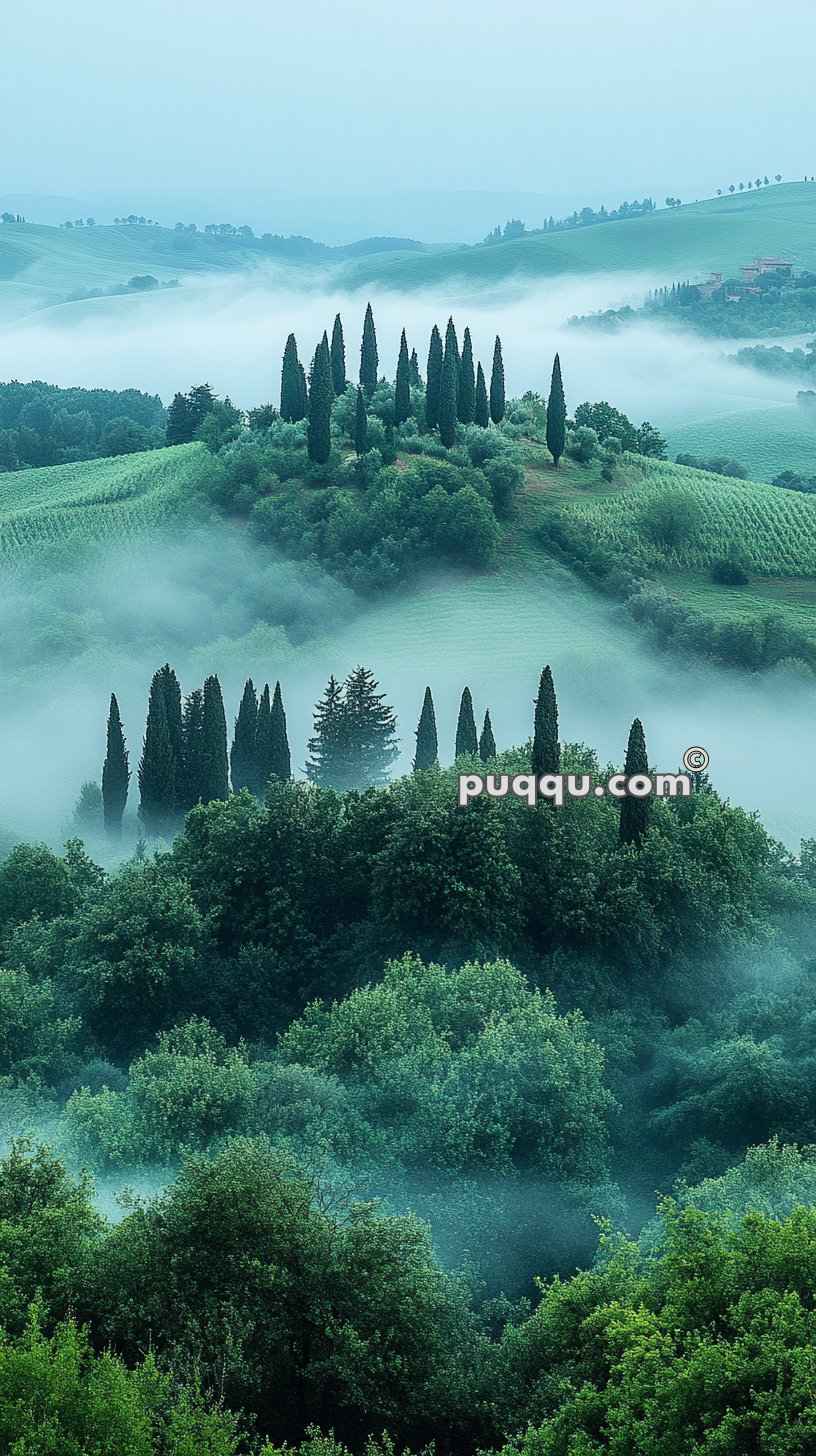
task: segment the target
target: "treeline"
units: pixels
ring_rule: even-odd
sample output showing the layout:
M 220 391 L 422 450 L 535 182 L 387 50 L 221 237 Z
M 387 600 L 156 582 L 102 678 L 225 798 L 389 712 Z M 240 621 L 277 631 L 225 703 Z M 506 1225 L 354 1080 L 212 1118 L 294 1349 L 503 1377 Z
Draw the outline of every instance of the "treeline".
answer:
M 603 206 L 596 211 L 588 206 L 560 220 L 550 216 L 542 227 L 530 229 L 519 219 L 511 219 L 502 227 L 498 224 L 477 246 L 489 245 L 526 236 L 537 236 L 551 232 L 564 231 L 598 223 L 648 215 L 655 211 L 656 205 L 651 198 L 645 198 L 641 201 L 623 202 L 617 208 L 609 211 Z
M 160 398 L 134 389 L 119 391 L 100 389 L 62 388 L 39 381 L 0 383 L 0 471 L 46 466 L 155 448 L 165 443 L 166 413 Z

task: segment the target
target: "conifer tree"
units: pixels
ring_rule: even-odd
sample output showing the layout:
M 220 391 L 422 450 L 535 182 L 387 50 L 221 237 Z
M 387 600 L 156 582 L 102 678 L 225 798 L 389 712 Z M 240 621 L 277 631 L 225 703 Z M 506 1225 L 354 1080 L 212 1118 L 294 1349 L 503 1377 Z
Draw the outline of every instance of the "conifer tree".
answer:
M 379 363 L 375 328 L 371 304 L 367 303 L 362 337 L 359 382 L 367 398 L 370 398 L 376 388 L 378 377 L 378 367 Z
M 202 773 L 199 796 L 203 804 L 228 798 L 229 792 L 227 737 L 227 727 L 222 694 L 218 677 L 213 675 L 206 678 L 203 689 L 201 738 L 202 742 Z
M 305 418 L 307 411 L 307 397 L 305 374 L 299 360 L 295 335 L 291 332 L 287 340 L 283 357 L 281 381 L 281 416 L 284 421 L 296 422 Z
M 174 762 L 174 770 L 177 787 L 180 791 L 182 782 L 183 744 L 182 731 L 182 698 L 179 680 L 173 669 L 167 663 L 160 669 L 159 676 L 164 694 L 168 731 Z
M 253 683 L 250 678 L 245 684 L 234 729 L 234 734 L 230 754 L 231 779 L 233 791 L 237 793 L 241 788 L 247 788 L 254 792 L 256 757 L 256 743 L 258 719 L 258 702 Z
M 438 328 L 434 324 L 431 334 L 427 367 L 426 400 L 426 418 L 428 427 L 432 429 L 438 427 L 443 360 L 444 356 L 441 336 Z
M 546 442 L 556 468 L 564 452 L 566 441 L 566 410 L 559 355 L 555 353 L 550 392 L 547 406 L 546 423 Z
M 323 695 L 314 710 L 314 732 L 307 745 L 306 776 L 315 783 L 340 789 L 347 788 L 348 766 L 342 732 L 343 704 L 343 687 L 332 674 Z
M 395 383 L 395 422 L 397 426 L 403 423 L 409 418 L 411 410 L 410 389 L 410 365 L 405 331 L 403 328 L 401 336 Z
M 620 817 L 619 836 L 622 844 L 631 844 L 639 848 L 648 830 L 652 804 L 651 797 L 637 798 L 627 794 L 620 802 Z M 648 774 L 648 759 L 644 731 L 641 721 L 636 718 L 631 725 L 628 741 L 624 769 L 624 773 L 627 779 L 635 774 Z
M 285 782 L 291 777 L 291 759 L 288 739 L 286 718 L 279 681 L 276 681 L 270 712 L 269 754 L 267 779 L 272 777 Z
M 449 449 L 455 444 L 456 431 L 460 362 L 453 320 L 449 320 L 446 337 L 441 380 L 439 404 L 439 434 L 442 444 Z
M 475 406 L 475 385 L 472 343 L 470 331 L 467 326 L 464 333 L 459 375 L 457 409 L 457 413 L 460 423 L 467 424 L 474 422 Z
M 344 336 L 340 314 L 337 313 L 333 327 L 330 350 L 331 371 L 334 394 L 340 397 L 345 391 L 347 386 Z
M 366 409 L 365 398 L 362 388 L 358 386 L 356 392 L 354 438 L 355 451 L 358 457 L 366 453 L 368 446 L 368 422 Z
M 182 721 L 183 761 L 181 781 L 180 808 L 187 813 L 200 802 L 201 785 L 204 777 L 203 746 L 203 694 L 201 689 L 195 689 L 185 698 Z
M 272 772 L 272 762 L 273 758 L 272 741 L 271 702 L 269 685 L 265 684 L 259 700 L 258 707 L 256 735 L 256 753 L 253 780 L 253 791 L 258 799 L 264 798 L 267 783 Z
M 140 797 L 139 815 L 148 832 L 156 834 L 164 833 L 171 829 L 176 818 L 177 784 L 177 765 L 167 721 L 166 697 L 162 670 L 154 674 L 151 684 L 143 748 L 138 770 Z
M 409 383 L 411 388 L 421 388 L 422 384 L 417 353 L 415 347 L 411 352 L 409 363 Z
M 480 759 L 484 762 L 488 762 L 496 757 L 497 750 L 491 723 L 489 711 L 486 711 L 482 731 L 479 739 L 478 750 Z
M 325 333 L 315 353 L 310 380 L 307 442 L 309 459 L 319 465 L 327 464 L 331 452 L 331 414 L 334 392 L 332 381 L 330 353 L 327 337 Z
M 378 685 L 370 669 L 358 667 L 349 674 L 344 684 L 341 717 L 341 738 L 349 769 L 349 781 L 346 787 L 381 786 L 387 782 L 388 771 L 398 755 L 395 712 L 385 702 L 385 694 L 377 692 Z
M 168 408 L 165 438 L 168 446 L 189 443 L 193 439 L 196 426 L 189 400 L 186 395 L 177 392 Z
M 121 835 L 123 814 L 126 806 L 130 776 L 128 757 L 116 695 L 111 695 L 107 729 L 106 755 L 102 772 L 102 794 L 104 826 L 111 837 L 118 839 Z
M 501 341 L 498 335 L 495 340 L 489 397 L 490 417 L 494 424 L 499 424 L 504 417 L 505 409 L 505 381 Z
M 487 428 L 490 420 L 489 409 L 485 378 L 481 363 L 477 367 L 474 406 L 474 423 L 482 428 Z
M 428 769 L 438 762 L 438 740 L 434 706 L 430 687 L 426 686 L 421 712 L 416 732 L 416 744 L 413 771 L 418 772 Z
M 457 723 L 455 745 L 455 758 L 465 755 L 474 756 L 478 753 L 478 741 L 471 694 L 470 689 L 466 686 L 463 691 L 460 703 Z
M 551 669 L 548 664 L 542 671 L 535 705 L 532 753 L 532 772 L 538 777 L 559 772 L 560 764 L 560 746 L 558 736 L 558 710 Z

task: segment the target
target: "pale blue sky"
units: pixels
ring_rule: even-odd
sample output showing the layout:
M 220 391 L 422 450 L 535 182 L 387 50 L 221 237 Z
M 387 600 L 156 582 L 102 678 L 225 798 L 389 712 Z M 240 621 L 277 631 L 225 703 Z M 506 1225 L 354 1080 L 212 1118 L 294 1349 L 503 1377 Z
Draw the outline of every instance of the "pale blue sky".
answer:
M 283 6 L 276 0 L 73 0 L 27 0 L 4 8 L 0 120 L 5 141 L 0 191 L 55 192 L 85 196 L 99 189 L 266 185 L 311 194 L 436 189 L 522 190 L 562 193 L 641 187 L 690 197 L 750 176 L 781 171 L 788 178 L 816 172 L 811 66 L 816 28 L 811 0 L 791 0 L 777 9 L 755 0 L 691 0 L 681 6 L 646 0 L 468 0 L 415 0 L 392 6 L 377 0 L 315 0 Z

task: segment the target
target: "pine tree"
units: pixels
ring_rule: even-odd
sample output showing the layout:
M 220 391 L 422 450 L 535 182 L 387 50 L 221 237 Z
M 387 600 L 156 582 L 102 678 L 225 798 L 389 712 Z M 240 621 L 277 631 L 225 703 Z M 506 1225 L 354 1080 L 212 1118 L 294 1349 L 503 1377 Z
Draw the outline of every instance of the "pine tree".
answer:
M 419 772 L 428 769 L 438 762 L 438 740 L 434 706 L 430 687 L 426 687 L 420 716 L 416 732 L 416 748 L 412 771 Z
M 444 357 L 441 336 L 438 328 L 434 324 L 431 334 L 427 367 L 426 400 L 426 419 L 428 427 L 432 429 L 438 427 L 443 361 Z
M 451 318 L 447 328 L 441 380 L 439 406 L 439 433 L 442 444 L 449 449 L 455 444 L 460 364 L 459 355 L 454 326 Z
M 415 347 L 411 352 L 409 363 L 409 383 L 411 388 L 421 388 L 422 384 L 417 353 Z
M 314 710 L 314 732 L 307 745 L 306 775 L 314 783 L 341 789 L 347 787 L 348 766 L 342 734 L 343 702 L 343 687 L 332 674 L 323 695 Z
M 467 424 L 474 422 L 475 406 L 475 385 L 472 343 L 470 331 L 466 326 L 464 334 L 459 376 L 457 407 L 457 413 L 460 423 Z
M 138 770 L 140 797 L 139 815 L 149 833 L 159 834 L 166 832 L 172 828 L 176 817 L 177 783 L 177 765 L 167 721 L 166 697 L 161 669 L 154 676 L 151 683 L 143 748 Z
M 501 341 L 498 334 L 495 339 L 489 398 L 490 417 L 494 424 L 499 424 L 504 417 L 505 409 L 505 381 Z
M 202 712 L 202 777 L 199 797 L 203 804 L 228 798 L 229 792 L 227 729 L 222 693 L 217 676 L 209 676 L 204 682 Z
M 290 333 L 287 340 L 283 357 L 281 381 L 281 416 L 284 421 L 296 422 L 306 417 L 306 380 L 298 356 L 296 339 L 294 333 Z
M 362 338 L 359 382 L 367 398 L 370 398 L 376 388 L 378 377 L 378 354 L 375 327 L 371 305 L 369 302 L 366 309 Z
M 349 769 L 349 781 L 346 787 L 380 786 L 386 783 L 389 769 L 398 755 L 395 712 L 385 702 L 385 694 L 377 692 L 378 684 L 369 668 L 358 667 L 349 674 L 344 685 L 341 718 L 341 737 Z
M 128 757 L 116 695 L 111 695 L 107 729 L 106 755 L 102 772 L 102 793 L 104 824 L 106 830 L 114 839 L 121 836 L 123 814 L 126 806 L 130 776 Z
M 286 716 L 282 700 L 279 680 L 275 686 L 270 713 L 269 754 L 268 762 L 269 770 L 266 778 L 273 777 L 283 782 L 291 778 L 291 759 L 288 738 Z
M 366 453 L 368 446 L 368 425 L 365 398 L 362 388 L 358 386 L 356 392 L 354 439 L 355 450 L 358 457 Z
M 457 759 L 464 755 L 475 756 L 478 752 L 477 732 L 470 689 L 466 686 L 463 691 L 460 703 L 457 723 L 455 745 L 455 755 Z
M 547 406 L 546 423 L 546 442 L 556 468 L 564 452 L 566 441 L 566 411 L 559 356 L 556 352 L 553 367 L 550 392 Z
M 541 674 L 537 697 L 535 701 L 534 724 L 532 751 L 532 769 L 536 777 L 560 772 L 560 746 L 558 736 L 558 710 L 551 668 L 546 665 Z
M 650 797 L 637 798 L 627 794 L 620 802 L 620 819 L 619 836 L 622 844 L 631 844 L 639 848 L 648 830 L 652 803 Z M 648 759 L 644 731 L 641 721 L 636 718 L 632 723 L 628 740 L 624 770 L 627 779 L 635 774 L 648 774 Z
M 334 393 L 337 397 L 344 394 L 347 386 L 344 336 L 340 314 L 338 312 L 334 322 L 330 350 L 331 370 Z
M 397 426 L 403 423 L 409 418 L 411 411 L 410 388 L 410 365 L 405 331 L 403 328 L 401 336 L 395 383 L 395 422 Z
M 318 465 L 325 465 L 329 459 L 331 450 L 331 414 L 334 392 L 332 381 L 330 353 L 327 337 L 325 333 L 315 353 L 310 380 L 307 440 L 309 459 Z
M 481 428 L 488 428 L 490 417 L 485 378 L 481 363 L 477 367 L 474 406 L 474 423 Z
M 188 812 L 200 802 L 201 787 L 204 777 L 203 723 L 203 694 L 201 689 L 195 689 L 185 698 L 182 721 L 183 761 L 181 799 L 181 807 L 184 812 Z
M 235 724 L 230 756 L 232 787 L 236 794 L 242 787 L 254 791 L 255 775 L 258 704 L 253 682 L 250 678 L 245 684 Z
M 178 445 L 192 441 L 196 427 L 188 398 L 183 393 L 176 393 L 168 409 L 165 439 L 168 446 Z
M 480 759 L 484 762 L 488 762 L 495 758 L 497 753 L 496 745 L 491 723 L 489 711 L 486 710 L 482 732 L 479 739 L 478 750 Z

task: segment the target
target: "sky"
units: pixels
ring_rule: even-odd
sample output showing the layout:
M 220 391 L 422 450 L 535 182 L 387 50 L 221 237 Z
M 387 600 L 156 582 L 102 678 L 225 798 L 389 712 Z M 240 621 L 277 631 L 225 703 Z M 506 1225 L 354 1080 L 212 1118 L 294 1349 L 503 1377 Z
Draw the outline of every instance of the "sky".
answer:
M 0 126 L 12 144 L 4 155 L 0 192 L 53 193 L 84 197 L 132 189 L 171 190 L 264 186 L 316 196 L 431 190 L 516 190 L 556 194 L 638 189 L 692 200 L 747 176 L 782 173 L 788 180 L 816 171 L 816 151 L 806 113 L 812 106 L 812 0 L 787 0 L 783 23 L 756 0 L 686 0 L 681 8 L 658 0 L 503 0 L 418 0 L 396 7 L 374 0 L 313 0 L 307 5 L 266 0 L 74 0 L 30 0 L 4 8 Z

